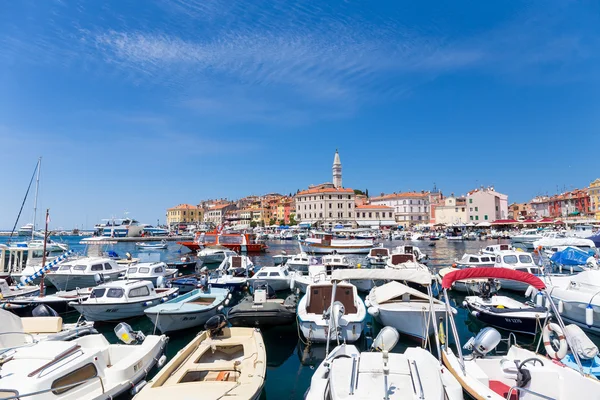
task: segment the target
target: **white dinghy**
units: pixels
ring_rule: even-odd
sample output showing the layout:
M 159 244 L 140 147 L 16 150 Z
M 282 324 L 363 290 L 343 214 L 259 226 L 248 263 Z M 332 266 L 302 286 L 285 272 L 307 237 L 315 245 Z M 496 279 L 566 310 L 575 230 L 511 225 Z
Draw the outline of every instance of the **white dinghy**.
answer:
M 551 300 L 544 283 L 538 278 L 528 273 L 504 268 L 470 268 L 456 271 L 445 276 L 442 283 L 446 304 L 449 327 L 456 342 L 457 355 L 448 345 L 444 344 L 442 350 L 442 358 L 445 365 L 461 384 L 464 390 L 476 399 L 495 400 L 513 399 L 526 400 L 552 399 L 557 400 L 586 399 L 600 399 L 600 381 L 584 372 L 580 359 L 576 351 L 572 352 L 577 369 L 567 368 L 561 362 L 573 342 L 555 305 Z M 472 352 L 468 357 L 464 356 L 453 315 L 450 310 L 448 293 L 453 281 L 467 277 L 490 278 L 512 280 L 525 285 L 533 286 L 544 297 L 557 323 L 545 323 L 539 345 L 544 344 L 547 356 L 522 348 L 516 344 L 510 345 L 505 355 L 488 355 L 502 340 L 499 332 L 490 327 L 483 329 L 476 337 L 471 339 L 465 344 L 464 349 Z M 557 337 L 556 343 L 550 337 L 554 333 Z M 559 349 L 554 348 L 558 343 Z
M 43 341 L 32 345 L 9 350 L 0 354 L 0 360 L 2 367 L 2 377 L 0 381 L 0 397 L 4 398 L 46 400 L 96 400 L 112 398 L 129 390 L 136 392 L 153 366 L 157 364 L 161 367 L 166 359 L 162 355 L 168 339 L 165 335 L 159 336 L 153 335 L 145 337 L 139 332 L 133 332 L 127 324 L 119 324 L 115 329 L 116 334 L 125 344 L 110 344 L 103 335 L 97 334 L 85 336 L 68 342 L 60 341 Z
M 384 327 L 373 343 L 370 352 L 360 352 L 354 345 L 342 344 L 333 349 L 315 371 L 311 380 L 311 385 L 305 395 L 305 400 L 330 400 L 347 399 L 360 400 L 381 399 L 388 400 L 401 399 L 424 400 L 456 400 L 463 399 L 462 388 L 456 379 L 426 350 L 419 348 L 408 348 L 401 354 L 391 352 L 398 340 L 400 334 L 392 328 Z

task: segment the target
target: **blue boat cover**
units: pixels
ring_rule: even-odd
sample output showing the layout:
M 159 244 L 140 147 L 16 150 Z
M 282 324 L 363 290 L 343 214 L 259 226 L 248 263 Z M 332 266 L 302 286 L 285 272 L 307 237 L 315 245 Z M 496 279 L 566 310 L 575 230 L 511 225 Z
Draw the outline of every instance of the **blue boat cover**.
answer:
M 595 244 L 596 247 L 600 247 L 600 232 L 597 233 L 587 238 L 587 239 L 592 240 Z
M 573 247 L 568 247 L 561 251 L 556 252 L 550 257 L 551 261 L 557 264 L 564 265 L 585 265 L 589 257 L 594 255 L 587 252 L 577 248 Z
M 584 372 L 585 373 L 595 376 L 596 378 L 600 378 L 600 357 L 596 356 L 591 359 L 580 359 Z M 566 357 L 561 360 L 561 362 L 570 368 L 576 370 L 580 370 L 576 362 L 572 353 L 568 353 Z

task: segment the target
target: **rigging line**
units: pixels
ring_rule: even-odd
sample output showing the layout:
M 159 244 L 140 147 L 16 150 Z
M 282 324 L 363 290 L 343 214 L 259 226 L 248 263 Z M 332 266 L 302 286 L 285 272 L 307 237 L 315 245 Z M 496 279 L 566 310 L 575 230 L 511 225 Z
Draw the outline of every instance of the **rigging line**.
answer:
M 13 236 L 15 231 L 23 209 L 29 192 L 34 179 L 36 174 L 36 172 L 39 166 L 39 162 L 38 161 L 35 168 L 33 173 L 27 190 L 21 206 L 16 220 L 10 235 L 11 239 Z

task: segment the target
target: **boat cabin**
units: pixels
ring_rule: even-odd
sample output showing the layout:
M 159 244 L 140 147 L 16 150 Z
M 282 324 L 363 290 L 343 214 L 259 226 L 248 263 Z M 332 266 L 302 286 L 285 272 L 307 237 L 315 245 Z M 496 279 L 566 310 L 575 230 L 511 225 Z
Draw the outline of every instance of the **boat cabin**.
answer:
M 379 257 L 389 257 L 390 253 L 389 248 L 379 247 L 377 248 L 370 249 L 368 257 L 376 258 Z
M 93 289 L 88 300 L 85 302 L 92 303 L 99 303 L 97 302 L 107 303 L 128 302 L 128 300 L 136 301 L 141 298 L 150 297 L 154 298 L 161 291 L 171 290 L 169 289 L 155 289 L 151 281 L 115 281 L 100 285 Z
M 165 262 L 155 262 L 153 263 L 140 263 L 135 265 L 128 268 L 124 276 L 125 278 L 132 279 L 137 279 L 150 278 L 162 276 L 173 276 L 177 271 L 177 269 L 169 269 Z
M 112 273 L 124 270 L 127 267 L 117 264 L 114 260 L 107 258 L 82 258 L 78 259 L 68 260 L 60 264 L 58 268 L 54 273 L 57 274 L 85 274 L 108 273 Z
M 411 253 L 407 253 L 409 254 L 392 254 L 391 256 L 390 263 L 393 265 L 397 265 L 409 262 L 417 262 L 416 259 L 415 255 Z
M 352 267 L 352 265 L 347 258 L 347 257 L 335 254 L 331 254 L 333 255 L 326 255 L 322 257 L 322 264 L 328 267 L 337 268 L 347 268 Z
M 533 274 L 541 274 L 539 267 L 535 263 L 532 257 L 529 253 L 525 252 L 513 251 L 509 251 L 497 255 L 495 261 L 495 267 L 507 268 L 523 272 L 527 272 Z
M 262 267 L 258 273 L 254 277 L 257 279 L 270 279 L 289 278 L 289 273 L 287 269 L 288 268 L 273 267 Z
M 496 257 L 492 255 L 486 254 L 473 254 L 465 253 L 461 259 L 455 262 L 460 267 L 494 267 Z
M 486 246 L 482 251 L 481 249 L 481 253 L 487 254 L 494 255 L 500 252 L 515 250 L 508 244 L 496 244 L 498 245 L 494 245 Z
M 333 291 L 333 286 L 331 283 L 311 284 L 307 290 L 306 312 L 310 314 L 323 315 L 323 313 L 327 311 L 331 305 L 331 299 Z M 335 299 L 343 304 L 345 309 L 345 314 L 356 314 L 358 311 L 356 300 L 357 296 L 356 287 L 350 284 L 338 283 L 336 288 Z

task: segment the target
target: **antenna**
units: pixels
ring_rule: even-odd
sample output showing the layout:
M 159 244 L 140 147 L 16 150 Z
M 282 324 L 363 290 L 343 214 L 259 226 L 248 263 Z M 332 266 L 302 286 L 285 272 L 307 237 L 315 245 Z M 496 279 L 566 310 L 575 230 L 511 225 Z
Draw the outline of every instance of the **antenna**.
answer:
M 42 157 L 39 157 L 38 160 L 37 174 L 36 181 L 36 188 L 34 202 L 34 208 L 33 223 L 31 239 L 34 240 L 36 221 L 37 207 L 37 203 L 39 187 L 39 180 L 40 176 L 41 164 Z

